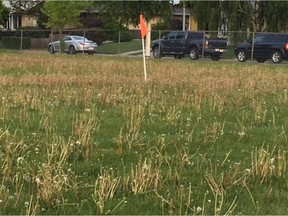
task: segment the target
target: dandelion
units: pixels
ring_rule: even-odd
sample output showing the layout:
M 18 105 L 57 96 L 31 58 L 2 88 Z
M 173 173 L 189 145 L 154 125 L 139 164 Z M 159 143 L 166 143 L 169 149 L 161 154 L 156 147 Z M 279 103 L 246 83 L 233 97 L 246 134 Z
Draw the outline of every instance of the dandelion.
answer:
M 37 185 L 41 184 L 41 180 L 37 177 L 35 180 L 35 181 Z
M 199 213 L 202 211 L 202 208 L 198 206 L 196 210 L 198 214 Z

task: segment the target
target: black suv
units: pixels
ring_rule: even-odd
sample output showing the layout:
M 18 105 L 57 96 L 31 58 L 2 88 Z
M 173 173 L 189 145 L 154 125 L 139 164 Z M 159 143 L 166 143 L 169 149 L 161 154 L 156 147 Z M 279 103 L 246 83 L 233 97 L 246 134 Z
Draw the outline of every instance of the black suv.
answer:
M 254 59 L 258 60 L 256 61 L 262 63 L 264 62 L 268 59 L 272 59 L 273 63 L 278 63 L 282 62 L 282 59 L 288 59 L 288 34 L 281 34 L 265 33 L 261 33 L 256 35 L 254 39 L 254 43 L 252 42 L 248 42 L 237 44 L 235 47 L 235 53 L 239 62 L 244 62 L 248 59 L 253 55 L 253 59 Z

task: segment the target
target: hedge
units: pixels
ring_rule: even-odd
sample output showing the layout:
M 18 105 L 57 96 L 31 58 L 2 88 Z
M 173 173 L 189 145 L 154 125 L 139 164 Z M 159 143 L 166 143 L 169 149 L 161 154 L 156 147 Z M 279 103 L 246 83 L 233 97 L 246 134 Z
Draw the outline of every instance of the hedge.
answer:
M 20 49 L 21 43 L 21 38 L 19 37 L 2 37 L 2 44 L 3 48 L 10 49 Z M 23 37 L 22 40 L 22 47 L 23 49 L 27 49 L 31 48 L 31 38 L 29 37 Z

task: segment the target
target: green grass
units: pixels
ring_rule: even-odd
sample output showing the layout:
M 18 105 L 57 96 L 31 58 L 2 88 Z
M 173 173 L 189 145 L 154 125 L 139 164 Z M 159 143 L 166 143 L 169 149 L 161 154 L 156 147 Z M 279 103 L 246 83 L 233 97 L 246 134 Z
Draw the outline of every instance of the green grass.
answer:
M 112 54 L 119 54 L 127 52 L 140 50 L 142 49 L 142 45 L 141 40 L 134 40 L 130 42 L 122 42 L 120 43 L 110 42 L 102 44 L 97 48 L 97 53 Z
M 110 57 L 81 55 L 71 56 L 0 53 L 0 114 L 0 196 L 1 202 L 0 214 L 74 215 L 103 214 L 133 215 L 137 214 L 164 215 L 170 214 L 191 215 L 201 214 L 205 215 L 242 214 L 248 215 L 273 214 L 287 214 L 287 163 L 288 97 L 287 87 L 288 82 L 287 65 L 263 64 L 242 64 L 235 62 L 190 61 L 169 59 L 147 59 L 148 82 L 143 82 L 143 60 L 136 58 Z

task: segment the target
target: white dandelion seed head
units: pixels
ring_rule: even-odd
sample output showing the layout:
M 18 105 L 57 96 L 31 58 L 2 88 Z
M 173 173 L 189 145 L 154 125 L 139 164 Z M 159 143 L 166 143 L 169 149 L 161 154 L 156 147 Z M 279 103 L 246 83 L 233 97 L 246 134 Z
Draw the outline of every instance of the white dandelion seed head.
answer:
M 202 211 L 202 208 L 198 206 L 196 210 L 198 214 L 199 213 Z

